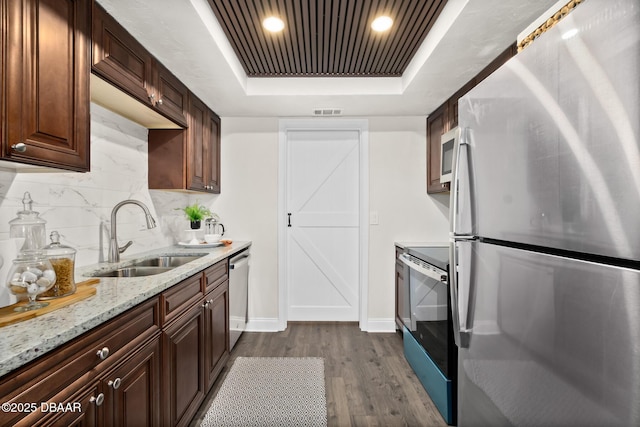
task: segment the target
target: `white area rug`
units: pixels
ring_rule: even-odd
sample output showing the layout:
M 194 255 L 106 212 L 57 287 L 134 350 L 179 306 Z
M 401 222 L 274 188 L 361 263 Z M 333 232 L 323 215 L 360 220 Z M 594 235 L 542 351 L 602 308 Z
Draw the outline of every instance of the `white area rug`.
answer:
M 231 426 L 235 427 L 244 426 L 268 427 L 275 426 L 327 426 L 327 420 L 324 372 L 324 360 L 320 358 L 297 358 L 293 357 L 269 358 L 238 357 L 235 361 L 203 420 L 201 426 Z

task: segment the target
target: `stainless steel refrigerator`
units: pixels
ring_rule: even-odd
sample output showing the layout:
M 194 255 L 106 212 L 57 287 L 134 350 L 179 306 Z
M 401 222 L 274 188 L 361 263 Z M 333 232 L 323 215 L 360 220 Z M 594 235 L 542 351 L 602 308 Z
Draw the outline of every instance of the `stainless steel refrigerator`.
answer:
M 459 349 L 458 372 L 458 422 L 460 426 L 640 426 L 640 107 L 640 2 L 636 0 L 586 0 L 564 19 L 459 100 L 459 140 L 455 148 L 451 200 L 451 288 L 455 339 Z

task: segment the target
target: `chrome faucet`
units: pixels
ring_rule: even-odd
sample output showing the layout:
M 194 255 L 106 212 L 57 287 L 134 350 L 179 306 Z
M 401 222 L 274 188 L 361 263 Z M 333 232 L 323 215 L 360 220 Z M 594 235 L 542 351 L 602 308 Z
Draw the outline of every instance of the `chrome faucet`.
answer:
M 108 262 L 112 263 L 120 261 L 120 254 L 124 252 L 133 242 L 131 241 L 127 242 L 122 248 L 118 246 L 116 230 L 116 214 L 120 207 L 127 204 L 132 204 L 137 205 L 143 209 L 146 217 L 146 224 L 148 229 L 156 228 L 156 223 L 149 210 L 145 204 L 137 200 L 128 199 L 130 200 L 125 200 L 115 205 L 111 213 L 111 229 Z

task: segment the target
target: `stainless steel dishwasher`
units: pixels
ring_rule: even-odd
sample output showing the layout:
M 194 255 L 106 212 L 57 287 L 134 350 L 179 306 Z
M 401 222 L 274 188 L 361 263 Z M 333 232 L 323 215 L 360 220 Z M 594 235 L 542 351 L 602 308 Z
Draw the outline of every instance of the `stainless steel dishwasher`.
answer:
M 230 330 L 229 334 L 230 350 L 233 348 L 243 331 L 245 330 L 247 321 L 248 295 L 248 278 L 250 262 L 250 253 L 248 249 L 241 252 L 230 259 L 229 266 L 229 324 Z

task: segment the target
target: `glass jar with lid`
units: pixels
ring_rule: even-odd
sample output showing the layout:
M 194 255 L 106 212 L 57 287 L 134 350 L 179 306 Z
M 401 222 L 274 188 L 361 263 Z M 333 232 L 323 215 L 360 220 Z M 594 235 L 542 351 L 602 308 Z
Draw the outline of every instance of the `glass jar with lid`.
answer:
M 25 238 L 22 248 L 18 251 L 24 256 L 35 255 L 39 255 L 42 249 L 46 244 L 46 234 L 45 227 L 46 221 L 39 217 L 39 213 L 32 210 L 32 200 L 29 192 L 25 192 L 22 202 L 23 204 L 23 210 L 17 212 L 18 217 L 10 221 L 10 238 Z
M 25 311 L 37 309 L 47 306 L 48 302 L 35 302 L 36 296 L 46 291 L 56 284 L 56 276 L 51 264 L 46 257 L 35 255 L 28 256 L 19 256 L 15 259 L 6 279 L 6 285 L 11 293 L 15 295 L 20 299 L 28 298 L 28 304 L 15 306 L 14 311 Z
M 52 265 L 56 275 L 56 281 L 54 286 L 45 292 L 39 295 L 37 299 L 45 299 L 62 297 L 73 294 L 76 290 L 76 285 L 74 279 L 74 270 L 76 250 L 73 248 L 60 243 L 60 234 L 56 231 L 52 231 L 50 235 L 51 243 L 43 248 L 43 253 Z

